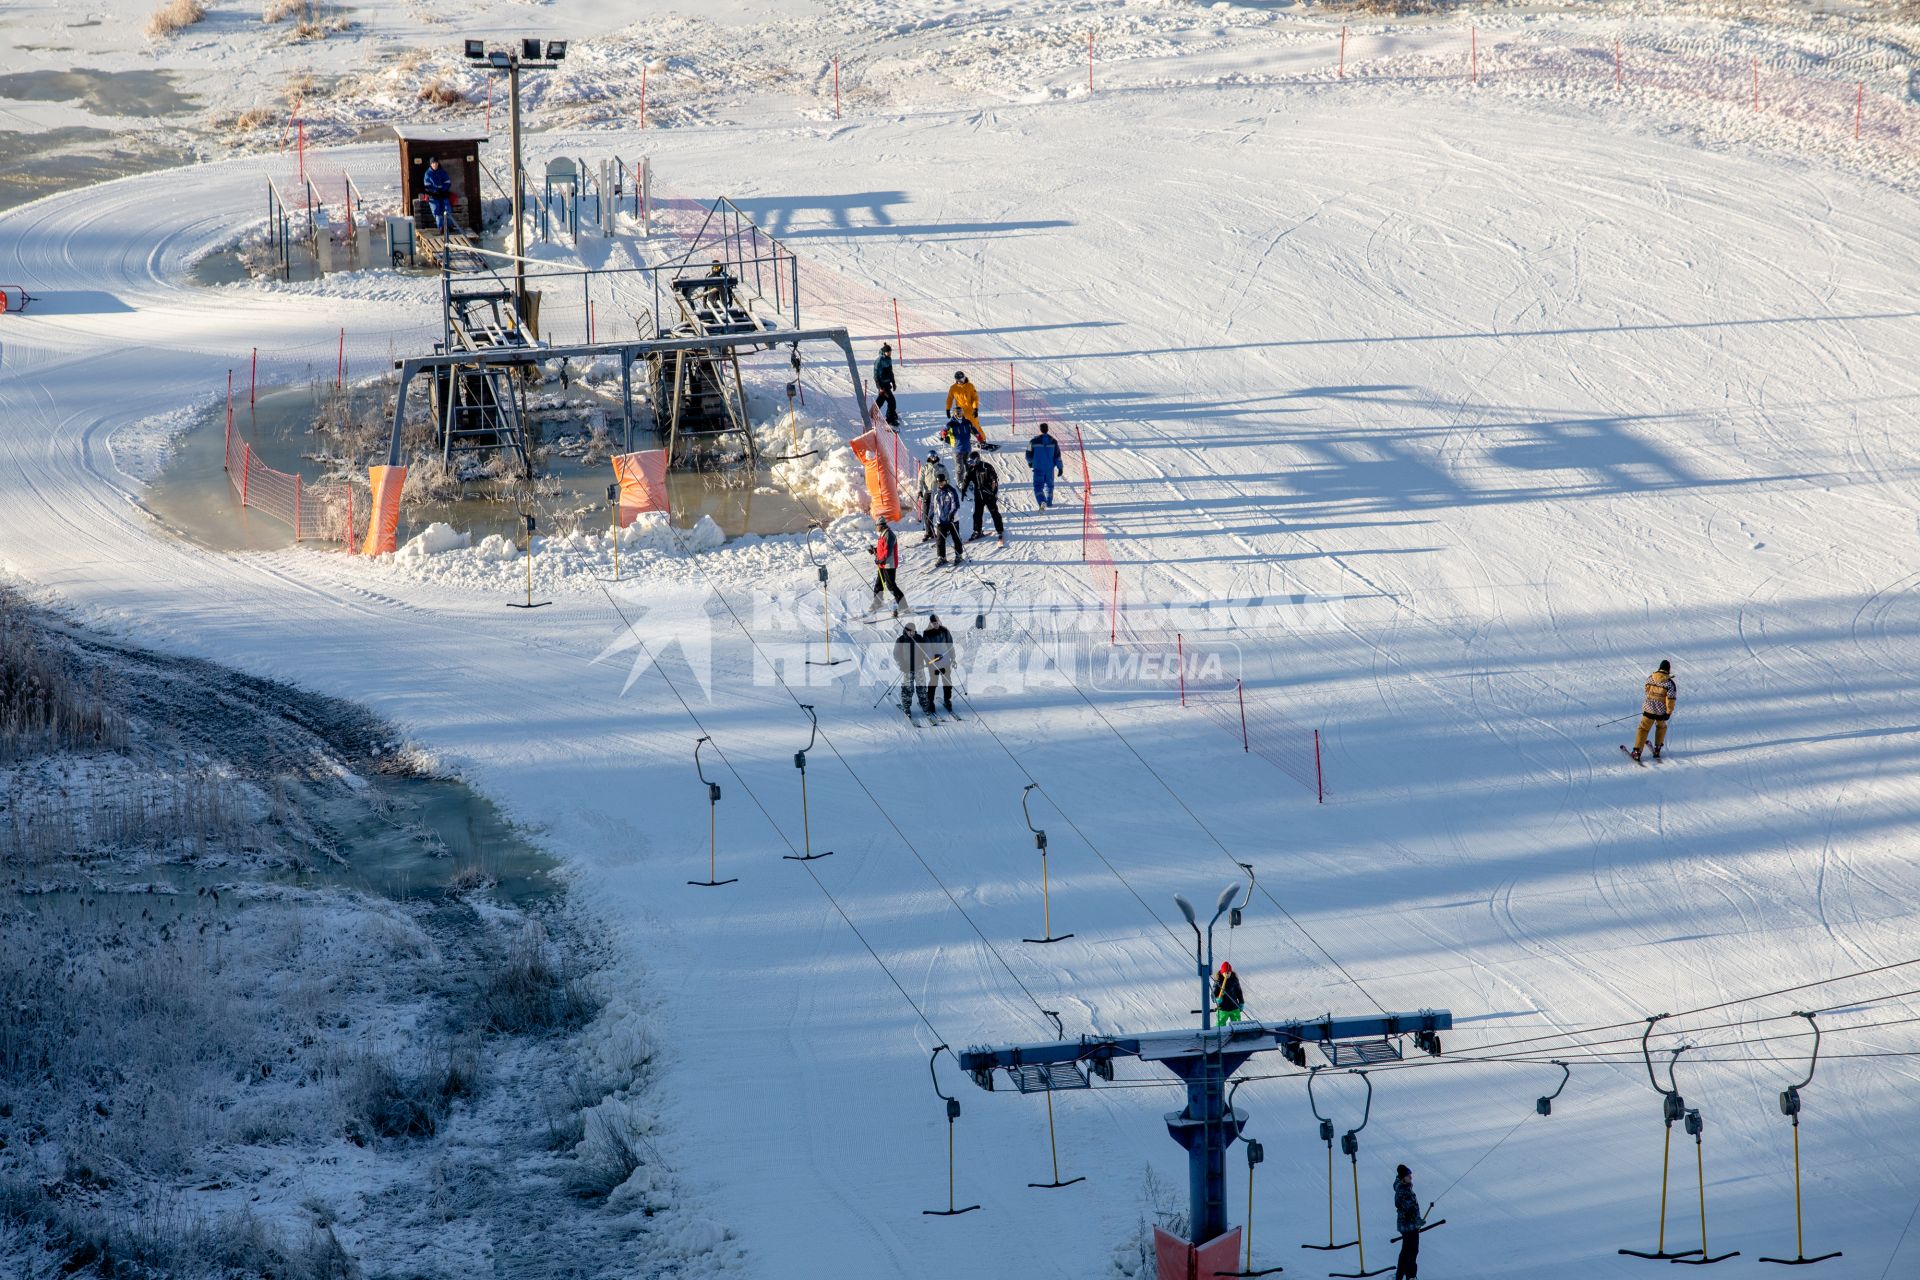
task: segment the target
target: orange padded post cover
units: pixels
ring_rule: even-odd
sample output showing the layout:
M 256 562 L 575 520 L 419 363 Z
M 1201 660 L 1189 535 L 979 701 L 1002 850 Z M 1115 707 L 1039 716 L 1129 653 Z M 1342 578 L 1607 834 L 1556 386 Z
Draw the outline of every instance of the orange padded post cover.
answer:
M 666 481 L 668 462 L 666 450 L 660 449 L 616 455 L 611 459 L 618 486 L 617 524 L 622 529 L 630 526 L 639 513 L 652 511 L 670 512 L 670 500 Z
M 876 432 L 871 430 L 850 441 L 850 447 L 865 466 L 866 484 L 871 500 L 871 513 L 876 519 L 899 520 L 901 515 L 896 483 L 890 461 L 880 443 Z
M 406 466 L 371 466 L 369 470 L 369 481 L 372 492 L 370 520 L 362 551 L 369 556 L 391 553 L 397 550 L 397 535 L 402 493 L 407 472 Z

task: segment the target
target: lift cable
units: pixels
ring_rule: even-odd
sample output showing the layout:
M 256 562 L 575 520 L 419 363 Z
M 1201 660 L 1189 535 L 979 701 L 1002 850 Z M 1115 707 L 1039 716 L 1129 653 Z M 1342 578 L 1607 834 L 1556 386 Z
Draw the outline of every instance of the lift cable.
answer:
M 940 1043 L 945 1042 L 924 1011 L 835 896 L 824 884 L 811 866 L 803 863 L 804 867 L 819 889 L 884 973 L 921 1022 Z M 700 732 L 705 734 L 722 762 L 763 815 L 782 842 L 793 852 L 798 850 L 744 777 L 710 733 L 659 661 L 651 663 Z M 635 639 L 645 649 L 645 644 L 612 595 L 601 588 Z

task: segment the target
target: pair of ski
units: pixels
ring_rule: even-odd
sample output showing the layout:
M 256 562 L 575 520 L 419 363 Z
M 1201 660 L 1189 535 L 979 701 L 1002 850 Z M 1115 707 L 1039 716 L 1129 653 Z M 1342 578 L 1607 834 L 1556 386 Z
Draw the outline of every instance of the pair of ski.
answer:
M 1625 744 L 1619 744 L 1619 749 L 1638 766 L 1645 767 L 1646 759 L 1635 759 L 1633 755 L 1633 749 Z M 1652 760 L 1655 764 L 1663 762 L 1664 755 L 1653 755 Z
M 920 715 L 909 713 L 907 718 L 917 729 L 928 725 L 937 726 L 941 723 L 941 713 L 924 713 L 926 717 L 924 723 Z M 943 713 L 946 717 L 959 722 L 963 718 L 950 708 Z

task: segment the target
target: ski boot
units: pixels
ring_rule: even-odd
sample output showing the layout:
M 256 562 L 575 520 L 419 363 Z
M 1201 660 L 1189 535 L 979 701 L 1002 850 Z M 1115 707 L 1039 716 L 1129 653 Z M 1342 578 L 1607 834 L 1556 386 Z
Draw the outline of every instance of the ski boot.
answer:
M 1662 757 L 1662 752 L 1663 748 L 1656 744 L 1652 749 L 1652 757 L 1655 761 L 1659 761 Z
M 1642 750 L 1637 747 L 1629 751 L 1630 758 L 1636 763 L 1640 763 L 1642 758 Z

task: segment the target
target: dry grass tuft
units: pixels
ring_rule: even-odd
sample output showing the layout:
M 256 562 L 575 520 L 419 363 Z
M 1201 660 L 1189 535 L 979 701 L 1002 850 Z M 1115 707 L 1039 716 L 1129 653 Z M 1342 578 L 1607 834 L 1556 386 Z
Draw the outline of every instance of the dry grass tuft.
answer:
M 168 38 L 203 20 L 207 14 L 202 0 L 167 0 L 149 16 L 145 30 L 148 37 L 154 39 Z
M 436 75 L 422 85 L 417 95 L 419 101 L 436 107 L 445 108 L 456 106 L 466 101 L 465 94 L 444 76 Z

